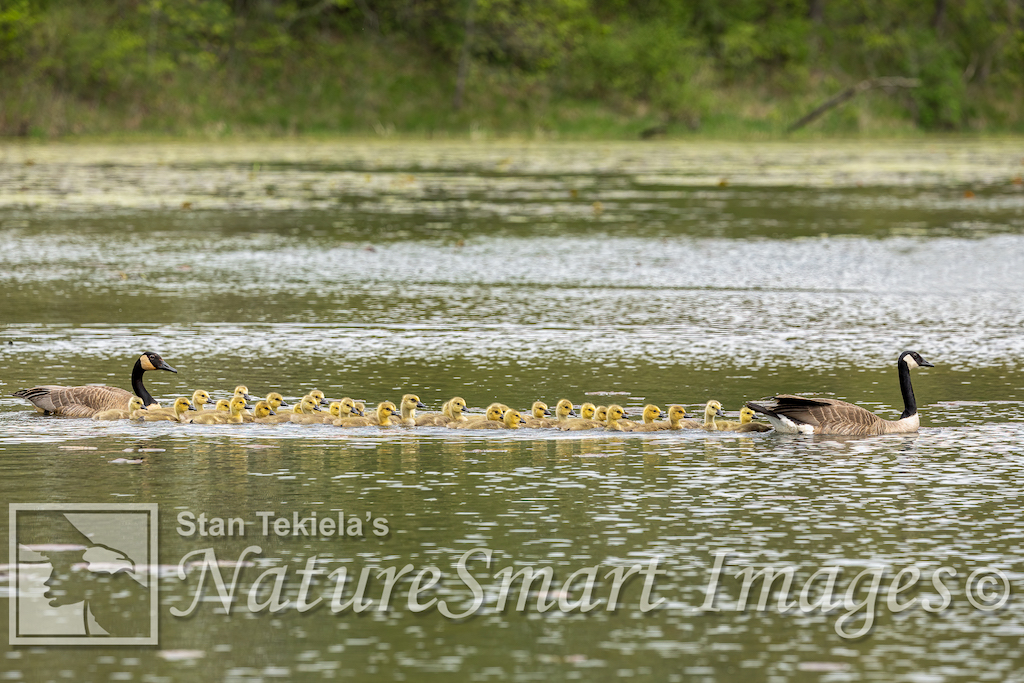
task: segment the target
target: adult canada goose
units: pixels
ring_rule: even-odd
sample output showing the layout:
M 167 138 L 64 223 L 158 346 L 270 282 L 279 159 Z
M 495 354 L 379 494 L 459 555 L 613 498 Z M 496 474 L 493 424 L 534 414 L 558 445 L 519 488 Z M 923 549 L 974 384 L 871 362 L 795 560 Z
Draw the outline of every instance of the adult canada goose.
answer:
M 911 382 L 910 369 L 935 366 L 913 351 L 904 351 L 899 356 L 897 362 L 899 381 L 905 409 L 898 420 L 886 420 L 863 408 L 841 400 L 810 398 L 791 395 L 779 395 L 757 402 L 747 402 L 748 407 L 765 416 L 778 432 L 794 434 L 872 435 L 894 433 L 911 433 L 919 430 L 920 420 Z
M 639 425 L 631 431 L 645 432 L 652 431 L 657 431 L 680 430 L 686 428 L 701 428 L 702 424 L 694 420 L 688 420 L 684 419 L 686 414 L 685 408 L 680 405 L 670 405 L 667 412 L 668 416 L 668 421 L 651 422 Z
M 366 417 L 353 417 L 335 420 L 333 424 L 337 426 L 350 428 L 357 427 L 376 426 L 389 427 L 395 424 L 391 419 L 392 415 L 400 414 L 396 405 L 390 401 L 386 401 L 378 404 L 374 418 Z
M 480 429 L 519 429 L 524 419 L 518 411 L 510 409 L 505 411 L 501 421 L 487 420 L 474 422 L 465 429 L 477 430 Z
M 185 397 L 180 397 L 175 400 L 172 413 L 170 414 L 149 410 L 143 411 L 142 419 L 146 421 L 166 421 L 183 422 L 188 420 L 183 417 L 191 408 L 189 399 Z M 211 415 L 214 411 L 208 411 Z
M 767 432 L 772 430 L 772 426 L 765 424 L 751 421 L 756 413 L 748 406 L 744 405 L 740 411 L 740 421 L 715 421 L 716 426 L 719 431 L 729 431 L 746 433 L 755 432 Z
M 716 422 L 716 418 L 725 416 L 721 403 L 716 400 L 709 400 L 706 405 L 704 415 L 704 421 L 701 427 L 707 431 L 718 431 L 718 427 Z
M 98 412 L 93 415 L 93 420 L 116 420 L 127 419 L 131 417 L 132 413 L 143 408 L 143 400 L 137 396 L 132 396 L 126 410 L 120 409 L 111 409 Z
M 501 421 L 505 412 L 499 403 L 492 403 L 486 410 L 484 415 L 480 415 L 464 416 L 467 420 L 456 422 L 450 422 L 445 426 L 450 429 L 461 429 L 468 428 L 475 423 L 485 421 Z
M 651 404 L 646 404 L 642 413 L 642 422 L 639 423 L 632 420 L 626 420 L 622 419 L 618 421 L 619 427 L 625 430 L 632 431 L 644 424 L 651 424 L 664 414 L 658 406 Z
M 97 412 L 110 409 L 126 409 L 133 394 L 120 388 L 107 386 L 80 386 L 70 387 L 55 385 L 43 385 L 17 391 L 11 395 L 30 401 L 42 414 L 72 417 L 91 417 Z M 152 370 L 164 370 L 176 373 L 175 369 L 166 363 L 158 354 L 151 352 L 144 352 L 136 361 L 132 369 L 131 382 L 135 394 L 142 398 L 145 406 L 160 406 L 143 385 L 143 373 Z
M 591 403 L 583 403 L 580 408 L 580 417 L 565 420 L 558 423 L 557 428 L 564 431 L 576 431 L 593 429 L 603 427 L 604 424 L 594 419 L 596 414 L 596 406 Z

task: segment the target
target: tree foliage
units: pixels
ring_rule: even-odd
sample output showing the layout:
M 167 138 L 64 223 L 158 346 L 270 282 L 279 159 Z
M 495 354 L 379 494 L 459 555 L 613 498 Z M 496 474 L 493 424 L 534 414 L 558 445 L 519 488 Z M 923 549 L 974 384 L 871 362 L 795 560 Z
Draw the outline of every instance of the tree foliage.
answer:
M 815 84 L 845 85 L 870 76 L 916 76 L 923 84 L 904 100 L 907 115 L 924 129 L 962 129 L 979 115 L 979 101 L 1019 98 L 1024 86 L 1024 3 L 1020 0 L 931 0 L 735 0 L 452 0 L 5 0 L 0 6 L 0 73 L 9 95 L 0 101 L 0 132 L 18 117 L 10 92 L 43 86 L 64 97 L 91 103 L 129 102 L 143 110 L 156 107 L 170 85 L 185 93 L 187 83 L 234 79 L 273 91 L 275 80 L 296 78 L 314 62 L 335 62 L 340 75 L 374 44 L 385 54 L 413 55 L 454 84 L 458 61 L 469 59 L 478 77 L 544 90 L 548 96 L 592 100 L 628 113 L 640 106 L 665 120 L 697 120 L 716 106 L 709 94 L 720 88 L 780 88 L 789 94 L 812 90 Z M 439 99 L 434 104 L 440 111 L 451 103 Z M 998 117 L 996 106 L 984 116 Z

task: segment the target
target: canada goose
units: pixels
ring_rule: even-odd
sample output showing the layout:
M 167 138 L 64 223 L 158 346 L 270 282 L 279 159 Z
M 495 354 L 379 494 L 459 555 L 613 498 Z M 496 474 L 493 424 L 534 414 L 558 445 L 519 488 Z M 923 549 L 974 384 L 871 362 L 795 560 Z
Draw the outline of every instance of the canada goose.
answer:
M 391 420 L 391 416 L 400 414 L 396 405 L 389 401 L 378 404 L 374 418 L 366 417 L 353 417 L 335 420 L 333 425 L 343 427 L 357 427 L 376 426 L 387 427 L 394 426 L 395 422 Z
M 602 425 L 606 424 L 607 420 L 607 416 L 608 406 L 597 406 L 594 419 L 603 424 Z
M 230 408 L 228 415 L 221 411 L 206 411 L 198 412 L 189 419 L 184 421 L 188 421 L 194 424 L 238 424 L 243 422 L 242 412 L 246 406 L 246 400 L 243 394 L 239 394 L 232 397 L 229 402 Z
M 400 404 L 400 409 L 401 417 L 397 423 L 406 426 L 416 426 L 416 410 L 420 408 L 424 409 L 428 407 L 421 402 L 418 396 L 413 394 L 407 394 L 402 397 Z
M 572 417 L 577 417 L 572 402 L 567 399 L 560 399 L 557 403 L 555 409 L 555 415 L 553 420 L 549 418 L 541 421 L 540 427 L 557 427 L 562 422 Z
M 754 412 L 749 406 L 744 405 L 740 411 L 740 421 L 716 421 L 716 426 L 719 431 L 750 432 L 764 432 L 771 431 L 772 427 L 766 424 L 753 422 Z
M 322 421 L 319 408 L 319 402 L 313 395 L 305 395 L 299 405 L 302 414 L 291 414 L 290 421 L 297 424 L 310 424 L 317 423 Z
M 129 401 L 127 410 L 117 409 L 110 409 L 98 412 L 93 415 L 93 420 L 116 420 L 127 419 L 131 417 L 132 413 L 143 408 L 143 400 L 137 396 L 133 396 Z
M 707 431 L 719 431 L 716 422 L 716 417 L 724 417 L 724 412 L 721 403 L 716 400 L 710 400 L 706 404 L 702 428 Z
M 580 417 L 565 420 L 557 424 L 558 429 L 565 431 L 576 431 L 593 429 L 605 426 L 595 419 L 596 411 L 596 406 L 591 403 L 583 403 L 580 408 Z
M 172 414 L 157 412 L 147 409 L 142 416 L 142 419 L 146 421 L 167 421 L 182 422 L 188 420 L 182 416 L 191 409 L 189 399 L 185 397 L 179 397 L 174 401 Z
M 215 405 L 215 411 L 220 412 L 230 412 L 230 401 L 227 399 L 219 399 Z
M 454 397 L 444 403 L 440 413 L 431 413 L 419 414 L 416 418 L 416 426 L 444 426 L 453 421 L 461 421 L 465 419 L 462 415 L 462 411 L 466 406 L 465 400 L 461 397 Z
M 271 422 L 267 422 L 268 419 L 277 415 L 273 410 L 271 405 L 265 400 L 261 400 L 256 403 L 253 410 L 254 418 L 253 422 L 259 424 L 272 424 Z
M 524 422 L 523 426 L 529 428 L 537 428 L 541 427 L 545 420 L 552 414 L 548 406 L 541 401 L 536 401 L 532 404 L 529 416 L 524 416 Z
M 193 393 L 191 402 L 192 410 L 199 411 L 203 411 L 203 405 L 211 400 L 209 395 L 206 391 L 198 390 Z M 148 409 L 147 413 L 153 416 L 160 414 L 168 415 L 173 417 L 175 414 L 173 408 L 165 408 L 155 407 Z
M 606 431 L 631 431 L 630 426 L 618 424 L 623 421 L 624 413 L 624 409 L 620 406 L 616 404 L 608 405 L 607 414 L 607 422 Z
M 466 428 L 472 430 L 487 429 L 519 429 L 524 420 L 521 414 L 515 410 L 510 409 L 505 411 L 504 415 L 500 421 L 488 420 L 474 422 Z
M 765 415 L 777 432 L 795 434 L 873 435 L 892 433 L 911 433 L 919 430 L 920 420 L 911 382 L 910 369 L 935 366 L 913 351 L 904 351 L 898 357 L 897 364 L 900 387 L 905 408 L 898 420 L 886 420 L 861 407 L 841 400 L 808 398 L 791 395 L 777 395 L 760 402 L 747 402 L 754 411 Z
M 314 389 L 307 394 L 311 396 L 316 400 L 318 405 L 323 406 L 328 406 L 328 401 L 326 400 L 324 392 L 317 389 Z
M 249 393 L 247 386 L 243 385 L 237 385 L 234 391 L 234 396 L 242 396 L 246 401 L 250 401 L 255 400 Z
M 452 429 L 459 429 L 468 428 L 476 422 L 489 421 L 501 421 L 505 411 L 502 411 L 501 404 L 493 403 L 486 410 L 484 415 L 463 416 L 467 418 L 463 421 L 447 423 L 446 427 Z
M 282 395 L 277 392 L 269 392 L 265 400 L 271 409 L 275 414 L 277 410 L 282 407 L 290 407 L 288 403 L 286 403 Z
M 618 420 L 619 427 L 623 430 L 632 431 L 644 424 L 651 424 L 664 414 L 658 406 L 651 404 L 646 404 L 642 413 L 642 422 L 638 422 L 631 420 Z
M 633 429 L 632 431 L 644 432 L 655 431 L 680 430 L 684 428 L 700 428 L 702 424 L 693 420 L 685 420 L 686 411 L 684 407 L 680 405 L 671 405 L 667 411 L 668 419 L 667 421 L 654 422 L 642 424 Z
M 17 391 L 11 395 L 29 400 L 42 414 L 72 417 L 90 417 L 101 410 L 126 408 L 133 394 L 120 388 L 107 386 L 80 386 L 70 387 L 55 385 L 43 385 Z M 143 373 L 152 370 L 164 370 L 176 373 L 175 369 L 166 363 L 158 354 L 151 352 L 144 352 L 135 362 L 131 375 L 131 383 L 135 394 L 142 398 L 145 406 L 159 406 L 143 385 Z

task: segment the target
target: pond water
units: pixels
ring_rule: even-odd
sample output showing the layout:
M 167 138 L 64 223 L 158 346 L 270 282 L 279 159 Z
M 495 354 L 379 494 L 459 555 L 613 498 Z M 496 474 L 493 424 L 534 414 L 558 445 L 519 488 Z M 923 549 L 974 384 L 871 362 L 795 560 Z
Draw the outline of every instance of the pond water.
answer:
M 952 681 L 1010 680 L 1023 669 L 1024 517 L 1024 144 L 998 140 L 811 145 L 333 142 L 0 146 L 0 490 L 8 504 L 157 504 L 158 554 L 140 569 L 158 589 L 158 645 L 0 645 L 4 680 L 353 680 Z M 916 349 L 936 367 L 914 372 L 923 428 L 915 435 L 858 439 L 703 433 L 457 432 L 441 428 L 344 430 L 325 425 L 190 425 L 93 421 L 39 416 L 10 392 L 39 384 L 111 384 L 128 388 L 130 367 L 142 350 L 158 351 L 179 373 L 147 373 L 146 387 L 165 404 L 200 387 L 225 398 L 239 382 L 260 396 L 276 390 L 293 400 L 313 388 L 374 403 L 414 392 L 433 410 L 457 394 L 476 412 L 495 400 L 525 409 L 533 400 L 620 403 L 634 415 L 647 403 L 682 403 L 693 413 L 715 398 L 734 416 L 744 401 L 782 392 L 842 397 L 893 419 L 902 409 L 894 361 L 903 349 Z M 18 550 L 3 567 L 5 604 L 32 597 L 46 576 Z M 793 568 L 787 610 L 781 584 L 759 610 L 760 579 L 743 604 L 742 570 Z M 228 584 L 238 570 L 237 595 L 226 612 L 208 564 L 204 597 L 195 602 L 207 548 Z M 199 515 L 244 521 L 243 536 L 182 535 Z M 552 570 L 521 593 L 516 582 L 501 610 L 502 569 Z M 345 517 L 345 533 L 294 533 L 295 522 Z M 834 609 L 797 606 L 827 597 L 823 570 L 835 573 Z M 363 573 L 367 608 L 348 605 Z M 594 609 L 584 612 L 586 579 L 592 574 Z

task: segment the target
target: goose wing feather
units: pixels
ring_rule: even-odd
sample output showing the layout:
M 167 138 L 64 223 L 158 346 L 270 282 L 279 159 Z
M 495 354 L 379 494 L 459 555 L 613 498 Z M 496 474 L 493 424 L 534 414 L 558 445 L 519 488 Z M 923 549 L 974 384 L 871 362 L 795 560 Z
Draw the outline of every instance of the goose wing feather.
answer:
M 881 433 L 886 421 L 868 410 L 847 402 L 835 399 L 815 399 L 791 395 L 778 395 L 759 403 L 750 401 L 747 405 L 757 412 L 771 416 L 787 418 L 795 423 L 811 425 L 816 433 L 845 434 L 853 435 Z
M 101 410 L 126 409 L 133 394 L 121 388 L 99 385 L 68 387 L 57 385 L 43 385 L 15 392 L 14 396 L 26 399 L 43 412 L 58 415 L 72 417 L 90 417 Z

